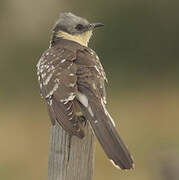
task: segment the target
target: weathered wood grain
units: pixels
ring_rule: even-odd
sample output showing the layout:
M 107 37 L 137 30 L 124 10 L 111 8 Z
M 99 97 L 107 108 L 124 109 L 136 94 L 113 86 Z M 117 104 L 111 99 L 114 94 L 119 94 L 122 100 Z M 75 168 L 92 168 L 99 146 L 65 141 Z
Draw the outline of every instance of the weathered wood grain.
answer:
M 94 137 L 92 133 L 91 129 L 88 124 L 87 124 L 85 128 L 85 132 L 86 134 L 84 138 L 80 139 L 74 136 L 72 136 L 70 141 L 70 135 L 63 130 L 59 125 L 51 126 L 50 139 L 49 159 L 48 166 L 48 180 L 92 180 L 93 176 L 94 153 Z

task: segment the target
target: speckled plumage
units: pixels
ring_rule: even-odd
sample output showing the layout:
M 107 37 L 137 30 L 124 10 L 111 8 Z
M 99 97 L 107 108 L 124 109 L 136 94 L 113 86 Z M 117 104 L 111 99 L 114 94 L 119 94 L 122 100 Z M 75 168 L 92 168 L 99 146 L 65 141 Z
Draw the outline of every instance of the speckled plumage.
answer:
M 82 139 L 85 136 L 84 131 L 84 120 L 89 122 L 93 131 L 108 157 L 114 164 L 122 169 L 129 169 L 133 168 L 133 161 L 126 147 L 120 137 L 116 129 L 113 121 L 105 106 L 106 102 L 105 83 L 107 80 L 104 70 L 97 55 L 93 50 L 74 41 L 52 36 L 51 46 L 44 52 L 37 65 L 37 73 L 40 86 L 40 91 L 43 98 L 45 99 L 50 118 L 53 125 L 57 123 L 61 125 L 65 131 Z M 72 22 L 73 20 L 67 21 Z
M 41 92 L 42 96 L 46 99 L 47 105 L 51 119 L 53 124 L 57 121 L 61 126 L 71 134 L 80 137 L 80 138 L 84 136 L 83 128 L 81 123 L 75 115 L 74 108 L 73 110 L 73 103 L 78 103 L 76 97 L 78 90 L 82 86 L 89 88 L 93 91 L 97 98 L 105 98 L 104 82 L 106 78 L 103 68 L 96 54 L 90 48 L 82 46 L 72 41 L 61 39 L 56 45 L 50 48 L 44 52 L 38 63 L 37 68 L 37 73 L 39 77 L 39 82 L 41 85 Z M 72 106 L 67 112 L 63 111 L 61 113 L 66 118 L 60 118 L 58 114 L 54 119 L 54 115 L 59 113 L 63 108 L 58 108 L 62 106 L 67 109 Z M 76 126 L 72 126 L 75 121 Z M 94 84 L 96 88 L 93 88 Z M 85 60 L 83 59 L 85 56 Z M 71 113 L 69 112 L 71 109 Z M 70 121 L 67 120 L 70 119 Z

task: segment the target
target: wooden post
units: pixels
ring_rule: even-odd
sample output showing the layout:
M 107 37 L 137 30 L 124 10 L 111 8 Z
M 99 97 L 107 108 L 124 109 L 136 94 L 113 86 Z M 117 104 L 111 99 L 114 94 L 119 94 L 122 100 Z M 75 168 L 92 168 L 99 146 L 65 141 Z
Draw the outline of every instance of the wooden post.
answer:
M 72 136 L 70 140 L 70 135 L 63 130 L 59 125 L 51 126 L 50 139 L 49 161 L 48 163 L 48 180 L 92 180 L 93 175 L 94 153 L 94 137 L 93 135 L 90 127 L 87 122 L 87 124 L 85 128 L 85 137 L 82 139 L 76 138 L 78 137 Z

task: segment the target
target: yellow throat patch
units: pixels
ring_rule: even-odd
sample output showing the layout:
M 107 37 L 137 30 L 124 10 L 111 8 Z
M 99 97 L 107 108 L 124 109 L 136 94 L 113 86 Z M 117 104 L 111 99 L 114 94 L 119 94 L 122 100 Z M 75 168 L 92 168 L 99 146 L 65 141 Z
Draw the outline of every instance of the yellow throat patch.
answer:
M 57 35 L 57 37 L 61 37 L 68 40 L 74 41 L 84 46 L 88 46 L 88 43 L 92 35 L 92 30 L 79 34 L 75 35 L 72 35 L 63 31 L 59 31 Z

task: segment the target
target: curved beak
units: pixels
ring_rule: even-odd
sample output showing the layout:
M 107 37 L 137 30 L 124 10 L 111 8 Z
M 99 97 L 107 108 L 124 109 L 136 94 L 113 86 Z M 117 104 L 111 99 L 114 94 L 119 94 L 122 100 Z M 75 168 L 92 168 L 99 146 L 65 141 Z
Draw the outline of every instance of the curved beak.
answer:
M 94 28 L 101 27 L 105 25 L 102 23 L 91 23 L 91 24 L 93 27 Z

